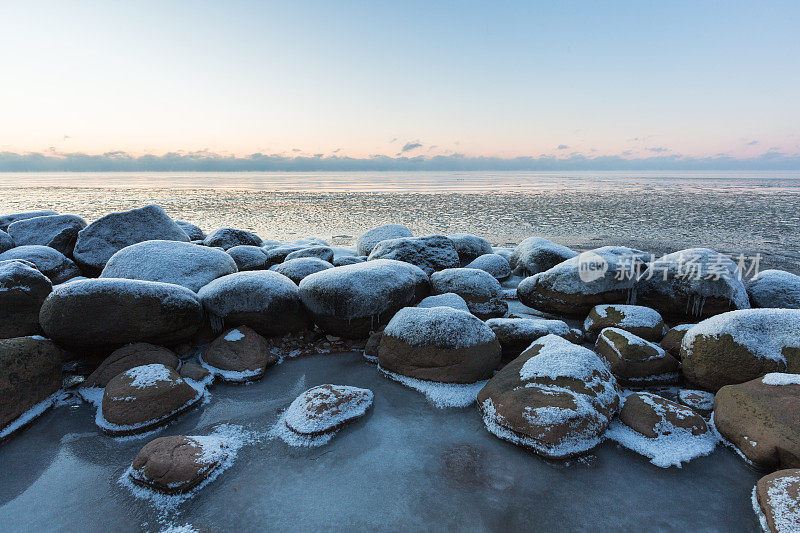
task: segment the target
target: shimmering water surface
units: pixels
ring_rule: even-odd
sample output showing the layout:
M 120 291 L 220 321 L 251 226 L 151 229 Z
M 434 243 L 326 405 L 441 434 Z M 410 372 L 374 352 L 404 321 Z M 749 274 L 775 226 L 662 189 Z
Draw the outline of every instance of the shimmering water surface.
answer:
M 488 237 L 496 245 L 512 245 L 531 235 L 546 237 L 580 250 L 607 244 L 629 245 L 657 253 L 695 246 L 705 246 L 736 255 L 762 253 L 762 265 L 797 271 L 800 260 L 800 173 L 656 173 L 382 172 L 352 172 L 348 173 L 122 173 L 0 174 L 0 212 L 11 212 L 47 208 L 78 214 L 90 221 L 107 213 L 158 202 L 175 218 L 194 222 L 208 231 L 221 226 L 233 226 L 255 231 L 264 239 L 288 239 L 317 235 L 339 245 L 352 243 L 360 233 L 376 225 L 391 222 L 404 223 L 417 234 L 469 232 Z

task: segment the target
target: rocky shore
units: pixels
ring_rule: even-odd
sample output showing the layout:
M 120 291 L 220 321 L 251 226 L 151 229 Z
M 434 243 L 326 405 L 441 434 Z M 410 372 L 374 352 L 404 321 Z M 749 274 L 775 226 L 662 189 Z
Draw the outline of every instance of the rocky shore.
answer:
M 287 242 L 267 241 L 248 231 L 226 227 L 208 233 L 188 222 L 172 220 L 160 206 L 151 205 L 86 222 L 78 216 L 41 211 L 0 216 L 0 440 L 9 439 L 70 394 L 96 406 L 95 425 L 111 439 L 147 434 L 121 481 L 135 494 L 191 496 L 218 477 L 234 462 L 239 448 L 276 435 L 292 446 L 322 446 L 373 407 L 374 391 L 346 383 L 316 383 L 289 404 L 274 427 L 251 428 L 252 435 L 231 430 L 205 435 L 168 435 L 170 424 L 192 410 L 214 405 L 210 392 L 217 380 L 237 384 L 269 379 L 284 359 L 324 353 L 360 352 L 382 379 L 394 379 L 425 394 L 432 408 L 472 405 L 488 432 L 546 459 L 562 461 L 586 453 L 605 440 L 613 440 L 660 467 L 678 467 L 725 444 L 766 475 L 753 489 L 752 506 L 765 529 L 792 532 L 800 523 L 800 417 L 795 407 L 800 397 L 800 276 L 771 269 L 747 278 L 733 259 L 706 248 L 691 248 L 656 257 L 646 251 L 610 245 L 582 253 L 534 236 L 511 248 L 499 248 L 480 236 L 465 234 L 417 236 L 397 223 L 378 227 L 361 235 L 352 247 L 331 246 L 317 237 Z

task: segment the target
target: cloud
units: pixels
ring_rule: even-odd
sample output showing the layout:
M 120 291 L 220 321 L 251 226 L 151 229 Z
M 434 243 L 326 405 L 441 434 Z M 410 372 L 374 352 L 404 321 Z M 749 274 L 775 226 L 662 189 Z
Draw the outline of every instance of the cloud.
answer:
M 646 148 L 646 150 L 651 152 L 658 153 L 662 153 L 671 151 L 667 148 L 663 147 L 649 147 L 651 148 Z
M 749 146 L 753 146 L 758 144 L 760 142 L 757 140 L 752 140 L 752 141 L 745 143 Z
M 412 141 L 414 142 L 407 142 L 402 148 L 400 153 L 404 153 L 412 151 L 423 146 L 420 142 L 416 141 Z
M 569 146 L 564 144 L 560 144 L 559 146 L 558 144 L 557 150 L 565 150 L 570 148 Z
M 97 154 L 53 152 L 19 153 L 6 151 L 0 153 L 0 171 L 15 172 L 37 171 L 41 172 L 186 171 L 212 172 L 219 171 L 407 171 L 415 170 L 436 171 L 498 171 L 507 170 L 520 171 L 669 170 L 673 171 L 694 170 L 800 170 L 800 154 L 770 151 L 758 156 L 743 158 L 721 155 L 698 157 L 659 154 L 647 157 L 632 158 L 622 155 L 594 155 L 572 154 L 567 157 L 558 157 L 545 155 L 510 158 L 488 157 L 471 157 L 458 153 L 428 157 L 374 155 L 363 158 L 316 154 L 312 156 L 257 153 L 241 156 L 214 153 L 206 151 L 135 155 L 120 151 Z

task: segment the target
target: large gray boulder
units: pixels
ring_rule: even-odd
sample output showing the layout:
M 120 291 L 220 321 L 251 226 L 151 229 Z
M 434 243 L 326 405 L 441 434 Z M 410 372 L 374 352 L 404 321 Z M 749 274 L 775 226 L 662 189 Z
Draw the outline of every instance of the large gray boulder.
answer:
M 51 216 L 36 217 L 13 222 L 8 228 L 8 232 L 17 246 L 28 245 L 42 245 L 52 247 L 68 257 L 72 255 L 78 232 L 88 225 L 85 220 L 75 215 L 49 215 Z
M 161 240 L 151 240 L 125 247 L 114 254 L 107 262 L 100 276 L 102 278 L 118 278 L 169 283 L 182 286 L 196 292 L 203 286 L 220 277 L 237 272 L 237 267 L 233 258 L 224 251 L 179 241 Z
M 191 339 L 201 326 L 202 310 L 198 297 L 192 290 L 176 285 L 157 282 L 120 279 L 92 279 L 72 282 L 56 288 L 45 301 L 40 312 L 40 322 L 47 336 L 62 345 L 80 353 L 106 355 L 112 350 L 127 343 L 142 342 L 163 345 L 176 345 Z
M 441 235 L 432 235 L 418 238 L 408 237 L 380 241 L 368 256 L 368 260 L 385 259 L 393 259 L 409 263 L 419 267 L 427 274 L 447 268 L 456 268 L 460 266 L 459 256 L 451 240 Z
M 490 274 L 482 270 L 469 268 L 451 268 L 435 272 L 430 276 L 432 294 L 454 293 L 462 297 L 466 302 L 470 312 L 482 319 L 501 317 L 505 315 L 508 310 L 508 306 L 502 299 L 503 292 L 499 281 Z
M 653 308 L 666 318 L 675 321 L 696 321 L 725 312 L 750 307 L 747 291 L 736 264 L 726 256 L 706 248 L 692 248 L 668 254 L 654 261 L 642 274 L 636 288 L 636 303 Z
M 15 245 L 13 239 L 9 234 L 4 231 L 0 230 L 0 253 L 4 252 L 14 247 Z
M 760 308 L 785 308 L 800 309 L 800 276 L 780 270 L 763 270 L 747 284 L 747 288 L 751 305 Z
M 234 260 L 239 271 L 262 270 L 267 269 L 269 265 L 266 252 L 262 247 L 249 245 L 238 245 L 225 250 Z
M 456 233 L 447 236 L 453 243 L 457 251 L 462 266 L 466 265 L 478 257 L 485 254 L 491 254 L 493 249 L 489 241 L 481 237 L 466 233 Z
M 498 280 L 502 280 L 509 277 L 511 274 L 511 270 L 510 265 L 507 259 L 501 255 L 494 253 L 487 254 L 484 254 L 476 258 L 466 265 L 466 268 L 480 269 L 490 274 Z
M 287 277 L 298 284 L 308 275 L 328 269 L 333 268 L 332 264 L 324 260 L 313 257 L 296 257 L 298 258 L 288 259 L 282 263 L 271 266 L 270 270 L 280 273 Z
M 60 252 L 51 247 L 39 245 L 26 245 L 15 247 L 0 254 L 0 261 L 11 260 L 23 260 L 32 264 L 43 274 L 49 278 L 54 285 L 60 284 L 81 274 L 76 264 Z
M 308 317 L 301 303 L 298 288 L 290 279 L 276 272 L 262 270 L 235 273 L 217 279 L 202 288 L 198 293 L 206 313 L 211 319 L 214 326 L 220 330 L 224 327 L 248 326 L 264 337 L 272 337 L 302 330 L 308 326 Z
M 118 251 L 126 247 L 143 241 L 154 240 L 189 241 L 189 237 L 167 214 L 159 205 L 149 205 L 142 208 L 127 211 L 111 213 L 95 221 L 79 232 L 73 254 L 75 261 L 88 273 L 99 273 L 111 257 Z
M 191 241 L 200 241 L 204 240 L 206 236 L 202 229 L 196 225 L 191 223 L 179 220 L 174 221 L 187 235 Z
M 11 338 L 37 334 L 41 332 L 39 321 L 39 312 L 43 303 L 52 290 L 52 285 L 49 279 L 36 269 L 24 263 L 16 261 L 0 262 L 0 338 Z
M 329 269 L 309 275 L 301 281 L 299 287 L 301 299 L 318 326 L 328 333 L 349 338 L 366 338 L 370 333 L 389 321 L 398 310 L 415 303 L 427 295 L 429 288 L 428 276 L 419 268 L 404 262 L 386 259 L 378 259 Z
M 562 262 L 577 256 L 576 252 L 566 247 L 543 238 L 531 237 L 524 240 L 515 247 L 509 259 L 509 263 L 512 270 L 516 270 L 524 276 L 530 276 L 547 270 Z
M 220 247 L 226 250 L 235 246 L 244 245 L 261 246 L 262 242 L 261 238 L 251 232 L 234 228 L 220 228 L 208 235 L 204 240 L 205 245 L 211 247 Z
M 356 246 L 358 255 L 368 256 L 380 241 L 404 237 L 413 237 L 412 232 L 405 226 L 398 224 L 386 224 L 372 229 L 364 233 L 357 239 Z
M 26 212 L 7 215 L 0 217 L 0 230 L 4 231 L 15 221 L 44 216 L 57 215 L 57 212 L 50 210 L 42 210 L 40 211 Z

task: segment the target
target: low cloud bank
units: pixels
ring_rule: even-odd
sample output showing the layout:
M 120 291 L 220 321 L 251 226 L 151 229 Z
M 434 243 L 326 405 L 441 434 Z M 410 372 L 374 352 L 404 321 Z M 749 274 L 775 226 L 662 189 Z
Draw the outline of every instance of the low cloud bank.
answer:
M 245 156 L 229 156 L 209 152 L 181 153 L 168 153 L 161 155 L 132 155 L 125 152 L 112 152 L 96 155 L 81 153 L 28 153 L 0 152 L 0 172 L 121 171 L 319 171 L 410 171 L 414 170 L 437 171 L 565 171 L 708 170 L 800 170 L 800 155 L 771 151 L 756 157 L 739 158 L 723 155 L 701 158 L 676 155 L 660 155 L 635 159 L 616 155 L 591 157 L 576 155 L 564 158 L 548 156 L 507 158 L 483 157 L 469 157 L 461 154 L 427 157 L 404 157 L 374 156 L 363 158 L 318 155 L 293 157 L 282 155 L 257 153 Z

